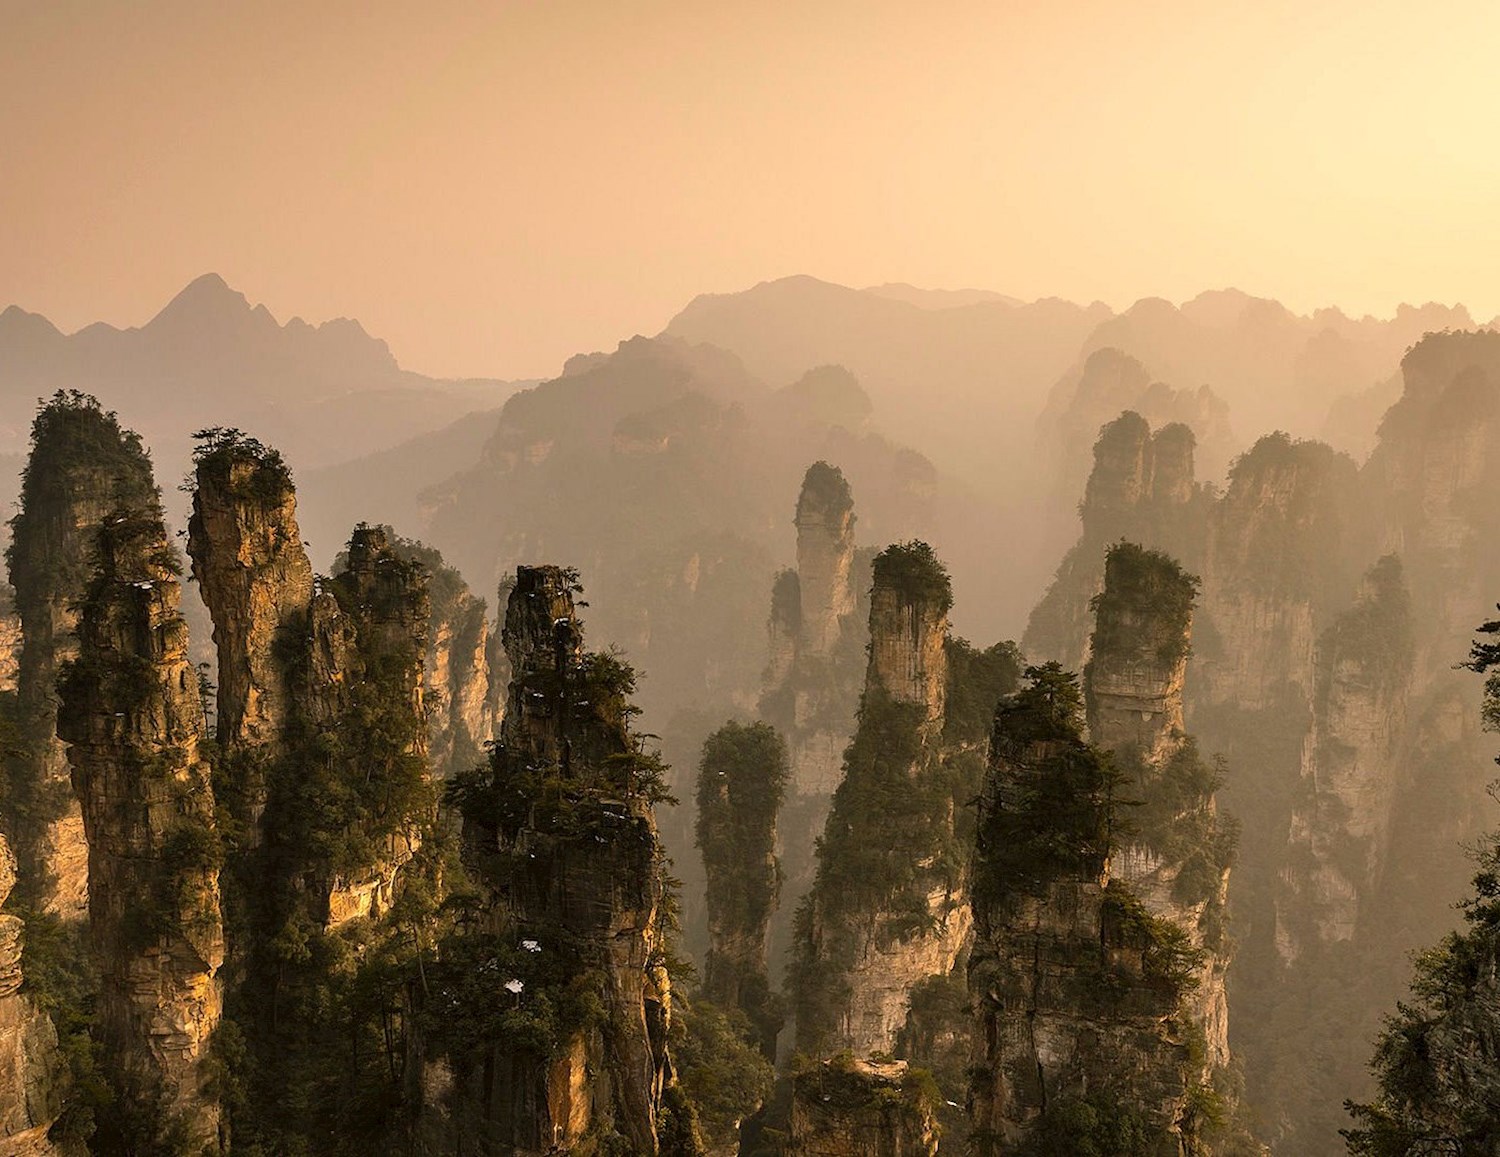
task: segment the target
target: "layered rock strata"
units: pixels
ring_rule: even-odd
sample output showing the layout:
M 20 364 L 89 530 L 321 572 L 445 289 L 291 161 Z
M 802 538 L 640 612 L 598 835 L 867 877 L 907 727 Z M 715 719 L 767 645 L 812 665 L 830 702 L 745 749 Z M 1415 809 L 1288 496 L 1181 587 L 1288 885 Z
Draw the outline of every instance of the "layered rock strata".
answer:
M 1191 1033 L 1203 1043 L 1201 1068 L 1191 1075 L 1184 1097 L 1205 1086 L 1229 1063 L 1228 1003 L 1225 979 L 1230 960 L 1225 917 L 1234 834 L 1218 817 L 1215 794 L 1220 774 L 1203 762 L 1192 739 L 1183 731 L 1183 703 L 1197 581 L 1166 555 L 1123 542 L 1111 548 L 1106 561 L 1104 589 L 1095 604 L 1096 622 L 1084 684 L 1088 733 L 1093 744 L 1112 753 L 1127 779 L 1125 790 L 1137 807 L 1117 830 L 1109 874 L 1129 889 L 1150 915 L 1181 931 L 1197 959 L 1181 1008 Z
M 1307 943 L 1328 944 L 1351 941 L 1371 914 L 1388 863 L 1395 808 L 1403 784 L 1402 749 L 1413 662 L 1409 599 L 1400 561 L 1387 555 L 1366 573 L 1353 604 L 1320 636 L 1316 651 L 1312 726 L 1303 749 L 1302 780 L 1290 823 L 1288 858 L 1278 880 L 1276 937 L 1279 954 L 1286 963 L 1294 965 Z
M 101 977 L 94 1028 L 116 1096 L 100 1129 L 106 1151 L 151 1152 L 161 1145 L 186 1143 L 194 1152 L 220 1150 L 220 1109 L 208 1048 L 222 1011 L 218 973 L 224 950 L 218 887 L 218 848 L 209 768 L 197 751 L 204 734 L 204 711 L 196 672 L 189 661 L 187 627 L 180 613 L 179 568 L 157 504 L 107 514 L 97 534 L 95 573 L 82 601 L 78 654 L 63 678 L 57 728 L 67 747 L 88 842 L 90 925 Z
M 313 593 L 313 574 L 297 523 L 295 493 L 290 475 L 279 454 L 233 431 L 212 431 L 203 437 L 196 455 L 195 486 L 188 541 L 193 576 L 213 618 L 217 660 L 217 740 L 235 762 L 235 776 L 220 775 L 220 794 L 241 830 L 240 840 L 249 848 L 261 843 L 261 821 L 266 805 L 266 763 L 284 756 L 291 709 L 288 676 L 291 654 L 305 632 Z

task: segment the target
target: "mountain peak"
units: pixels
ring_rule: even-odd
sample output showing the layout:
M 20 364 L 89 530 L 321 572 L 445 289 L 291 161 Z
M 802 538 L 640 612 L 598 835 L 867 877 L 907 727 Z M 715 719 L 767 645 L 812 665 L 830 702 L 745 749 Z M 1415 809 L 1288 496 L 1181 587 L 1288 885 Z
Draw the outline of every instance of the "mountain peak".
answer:
M 184 323 L 195 326 L 202 326 L 230 318 L 237 319 L 254 311 L 243 294 L 231 288 L 219 274 L 211 272 L 202 275 L 192 281 L 183 289 L 148 323 L 148 327 L 169 324 Z

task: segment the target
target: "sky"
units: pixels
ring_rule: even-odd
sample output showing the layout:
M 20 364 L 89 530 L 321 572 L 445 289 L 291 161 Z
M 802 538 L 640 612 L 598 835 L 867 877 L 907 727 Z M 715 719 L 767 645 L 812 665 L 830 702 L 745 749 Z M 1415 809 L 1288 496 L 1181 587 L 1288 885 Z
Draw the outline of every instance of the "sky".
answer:
M 357 316 L 409 368 L 437 375 L 551 376 L 569 355 L 657 330 L 698 292 L 728 292 L 798 272 L 857 287 L 891 281 L 1126 305 L 1145 295 L 1180 300 L 1230 284 L 1306 311 L 1324 305 L 1388 315 L 1400 301 L 1464 301 L 1478 318 L 1500 313 L 1500 135 L 1495 124 L 1500 7 L 1489 0 L 1240 1 L 756 0 L 491 0 L 485 3 L 0 0 L 0 307 L 15 302 L 70 330 L 96 320 L 140 325 L 194 276 L 213 270 L 282 319 Z

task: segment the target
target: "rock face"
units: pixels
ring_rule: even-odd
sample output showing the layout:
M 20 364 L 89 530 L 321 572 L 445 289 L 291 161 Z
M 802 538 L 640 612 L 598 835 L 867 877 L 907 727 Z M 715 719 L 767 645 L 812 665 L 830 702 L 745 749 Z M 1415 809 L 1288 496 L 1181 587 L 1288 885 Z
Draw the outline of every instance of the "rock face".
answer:
M 845 757 L 844 778 L 835 796 L 819 851 L 817 880 L 797 916 L 796 1008 L 798 1049 L 815 1056 L 846 1048 L 861 1056 L 891 1051 L 906 1018 L 909 991 L 920 981 L 951 972 L 969 932 L 955 797 L 957 786 L 940 759 L 947 671 L 946 636 L 951 597 L 947 576 L 925 543 L 890 547 L 875 559 L 870 617 L 870 655 L 858 729 Z
M 635 1154 L 656 1154 L 670 1069 L 666 1043 L 671 1000 L 664 960 L 666 877 L 652 810 L 662 788 L 660 765 L 629 731 L 631 670 L 610 655 L 586 652 L 574 604 L 576 575 L 550 566 L 518 568 L 502 635 L 512 674 L 505 721 L 488 770 L 467 781 L 463 789 L 465 854 L 488 898 L 485 926 L 491 967 L 470 984 L 478 1006 L 460 1013 L 479 1017 L 496 1003 L 515 1009 L 514 1025 L 534 1025 L 528 1032 L 505 1030 L 444 1045 L 455 1075 L 454 1118 L 458 1132 L 519 1156 L 564 1151 L 589 1143 L 622 1145 Z
M 1222 865 L 1211 864 L 1209 898 L 1189 901 L 1175 887 L 1188 876 L 1183 863 L 1169 864 L 1160 831 L 1143 828 L 1123 856 L 1125 871 L 1113 868 L 1116 776 L 1105 752 L 1082 741 L 1082 704 L 1075 678 L 1054 664 L 1028 670 L 1030 685 L 1002 702 L 996 716 L 989 776 L 982 796 L 973 887 L 975 938 L 967 975 L 977 1015 L 971 1093 L 976 1152 L 995 1155 L 1041 1147 L 1053 1152 L 1209 1153 L 1203 1109 L 1216 1098 L 1212 1075 L 1223 1059 L 1223 1026 L 1210 1018 L 1196 993 L 1205 979 L 1223 975 L 1200 928 L 1178 920 L 1222 903 Z M 1168 830 L 1178 822 L 1172 800 L 1144 775 L 1138 787 Z M 1104 667 L 1128 668 L 1133 657 L 1106 644 Z M 1163 624 L 1143 623 L 1142 637 L 1173 634 Z M 1164 685 L 1153 680 L 1149 700 L 1156 703 Z M 1212 806 L 1192 800 L 1199 814 Z
M 217 740 L 236 760 L 235 783 L 224 802 L 242 828 L 247 846 L 261 843 L 261 821 L 266 803 L 266 762 L 284 756 L 289 714 L 288 656 L 306 626 L 313 593 L 313 576 L 297 523 L 295 490 L 279 454 L 232 431 L 213 431 L 198 447 L 188 545 L 193 575 L 213 619 L 218 662 Z
M 47 1134 L 61 1113 L 67 1091 L 66 1073 L 53 1023 L 20 989 L 23 983 L 21 953 L 24 930 L 20 917 L 0 912 L 0 1152 L 10 1157 L 51 1157 L 76 1150 L 50 1141 Z M 0 905 L 8 898 L 16 881 L 16 862 L 4 840 L 0 837 Z
M 1104 554 L 1110 544 L 1123 538 L 1165 551 L 1195 567 L 1202 560 L 1209 495 L 1194 479 L 1195 438 L 1189 427 L 1175 423 L 1155 430 L 1138 414 L 1129 410 L 1101 428 L 1094 449 L 1094 462 L 1080 510 L 1083 531 L 1079 542 L 1066 554 L 1048 591 L 1031 615 L 1022 645 L 1029 656 L 1059 662 L 1069 669 L 1080 670 L 1087 659 L 1088 640 L 1093 624 L 1089 601 L 1102 590 Z
M 208 1044 L 222 1011 L 218 973 L 224 950 L 218 891 L 218 851 L 209 768 L 197 753 L 205 723 L 197 676 L 187 657 L 187 629 L 179 610 L 178 568 L 157 504 L 107 514 L 97 537 L 98 567 L 82 602 L 78 653 L 62 683 L 58 730 L 67 744 L 89 848 L 89 918 L 102 980 L 95 1029 L 117 1097 L 100 1131 L 110 1151 L 142 1152 L 177 1137 L 195 1151 L 220 1149 L 220 1110 L 210 1071 Z
M 1283 960 L 1293 965 L 1307 940 L 1325 944 L 1351 941 L 1361 925 L 1361 912 L 1376 903 L 1383 869 L 1390 861 L 1393 814 L 1404 777 L 1400 753 L 1412 672 L 1411 610 L 1401 565 L 1395 556 L 1385 556 L 1365 575 L 1352 606 L 1323 633 L 1317 645 L 1312 727 L 1303 750 L 1302 779 L 1290 826 L 1288 860 L 1279 880 L 1276 945 Z
M 19 863 L 18 897 L 70 920 L 83 919 L 87 909 L 87 851 L 78 803 L 70 788 L 67 758 L 56 734 L 56 684 L 59 668 L 77 654 L 77 606 L 89 581 L 89 555 L 95 526 L 118 505 L 132 507 L 156 500 L 149 461 L 137 435 L 126 430 L 91 397 L 59 392 L 39 411 L 32 430 L 32 447 L 6 562 L 23 633 L 17 677 L 21 751 L 13 767 L 6 803 L 8 834 Z
M 720 1005 L 744 1010 L 758 1032 L 762 1049 L 773 1061 L 782 1018 L 770 991 L 767 954 L 770 921 L 779 897 L 782 876 L 775 851 L 777 815 L 790 772 L 784 740 L 767 724 L 744 726 L 731 722 L 718 730 L 705 742 L 698 780 L 696 838 L 706 866 L 708 928 L 710 945 L 705 964 L 703 994 Z
M 935 1090 L 924 1087 L 919 1075 L 910 1071 L 903 1062 L 879 1063 L 855 1060 L 846 1062 L 829 1061 L 794 1077 L 790 1135 L 785 1151 L 788 1157 L 933 1157 L 938 1151 L 938 1133 L 934 1103 Z

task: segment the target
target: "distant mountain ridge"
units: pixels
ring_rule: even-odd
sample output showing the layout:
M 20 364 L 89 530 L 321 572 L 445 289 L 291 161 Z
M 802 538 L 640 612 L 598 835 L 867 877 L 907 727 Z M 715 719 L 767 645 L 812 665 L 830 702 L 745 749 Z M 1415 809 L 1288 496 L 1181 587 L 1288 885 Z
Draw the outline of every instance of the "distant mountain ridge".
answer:
M 44 317 L 13 305 L 0 312 L 0 452 L 23 451 L 36 399 L 65 388 L 95 394 L 164 454 L 180 453 L 191 430 L 202 425 L 242 425 L 311 467 L 356 457 L 410 436 L 437 429 L 472 410 L 498 405 L 514 388 L 495 379 L 442 380 L 403 370 L 385 342 L 368 334 L 358 321 L 340 317 L 314 326 L 296 316 L 282 324 L 264 304 L 253 304 L 214 272 L 195 278 L 143 326 L 121 329 L 100 321 L 67 335 Z

